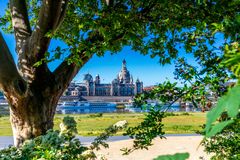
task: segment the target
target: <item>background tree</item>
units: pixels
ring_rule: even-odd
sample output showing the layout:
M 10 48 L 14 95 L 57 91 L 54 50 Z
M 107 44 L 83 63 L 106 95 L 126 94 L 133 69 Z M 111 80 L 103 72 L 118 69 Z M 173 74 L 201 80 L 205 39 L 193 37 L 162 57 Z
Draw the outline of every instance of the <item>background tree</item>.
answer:
M 238 38 L 237 32 L 233 32 L 232 28 L 239 32 L 239 28 L 233 26 L 227 22 L 231 20 L 239 21 L 239 1 L 234 0 L 230 1 L 219 0 L 213 1 L 204 1 L 198 4 L 194 1 L 182 1 L 178 0 L 166 1 L 150 0 L 152 1 L 126 0 L 114 0 L 107 1 L 97 0 L 93 1 L 65 0 L 9 0 L 9 9 L 6 9 L 6 14 L 0 19 L 0 23 L 3 31 L 7 32 L 14 33 L 16 41 L 16 51 L 18 55 L 18 61 L 17 68 L 3 38 L 0 35 L 0 86 L 10 105 L 10 113 L 15 145 L 17 146 L 21 145 L 23 141 L 45 133 L 49 129 L 53 127 L 53 119 L 58 100 L 73 78 L 85 63 L 95 54 L 101 56 L 107 51 L 114 53 L 120 51 L 122 47 L 127 45 L 131 46 L 133 50 L 139 51 L 143 54 L 151 54 L 152 57 L 159 56 L 162 64 L 170 63 L 172 59 L 178 56 L 179 47 L 183 47 L 186 52 L 191 53 L 197 53 L 198 46 L 203 45 L 210 45 L 215 41 L 212 30 L 216 31 L 220 30 L 222 25 L 226 25 L 224 32 L 227 40 L 230 35 L 234 39 Z M 58 39 L 64 42 L 68 47 L 66 48 L 57 47 L 52 53 L 48 50 L 51 39 Z M 48 68 L 47 63 L 62 56 L 66 59 L 52 72 Z

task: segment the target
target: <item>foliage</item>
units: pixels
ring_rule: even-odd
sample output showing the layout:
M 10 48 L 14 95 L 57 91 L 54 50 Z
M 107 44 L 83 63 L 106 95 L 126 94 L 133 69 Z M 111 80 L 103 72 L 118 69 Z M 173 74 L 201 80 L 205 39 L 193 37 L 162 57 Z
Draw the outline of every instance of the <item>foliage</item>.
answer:
M 173 116 L 183 116 L 181 115 L 186 116 L 190 116 L 191 114 L 187 112 L 180 113 L 168 112 L 164 112 L 164 117 Z
M 206 136 L 209 137 L 210 137 L 222 131 L 224 127 L 234 122 L 233 119 L 234 118 L 238 115 L 240 107 L 239 94 L 240 96 L 240 86 L 235 86 L 237 87 L 232 88 L 228 93 L 220 98 L 218 102 L 216 107 L 211 110 L 207 115 L 206 132 Z M 225 120 L 213 125 L 219 118 L 221 118 L 223 112 L 227 112 L 226 113 L 229 118 Z
M 230 69 L 239 80 L 240 76 L 240 62 L 239 64 L 240 58 L 240 47 L 239 42 L 234 42 L 230 44 L 225 46 L 224 61 L 223 60 L 222 64 Z
M 234 119 L 234 122 L 223 129 L 221 133 L 218 133 L 213 136 L 210 138 L 206 138 L 202 141 L 202 145 L 204 145 L 206 153 L 207 152 L 213 154 L 212 159 L 215 160 L 233 160 L 240 159 L 240 152 L 239 154 L 240 146 L 240 132 L 239 127 L 240 129 L 240 121 L 239 117 L 236 119 Z
M 0 151 L 0 155 L 1 159 L 6 160 L 19 160 L 23 159 L 27 160 L 34 159 L 32 160 L 43 159 L 47 159 L 51 160 L 58 159 L 62 160 L 75 159 L 83 159 L 85 158 L 81 155 L 87 148 L 82 146 L 81 142 L 77 139 L 74 139 L 75 136 L 71 133 L 76 130 L 75 126 L 68 122 L 74 122 L 73 118 L 69 118 L 64 118 L 63 122 L 65 127 L 61 127 L 61 132 L 57 131 L 49 130 L 46 135 L 43 135 L 31 140 L 26 141 L 20 148 L 12 147 L 5 149 L 4 149 Z
M 217 98 L 219 94 L 220 95 L 224 94 L 225 90 L 226 90 L 226 86 L 223 85 L 223 82 L 216 79 L 216 81 L 212 82 L 202 83 L 200 80 L 198 81 L 191 80 L 195 82 L 193 82 L 189 85 L 185 83 L 183 87 L 179 87 L 179 84 L 175 82 L 176 83 L 171 83 L 170 81 L 166 81 L 162 83 L 161 83 L 150 91 L 144 93 L 136 96 L 134 100 L 135 105 L 137 106 L 141 106 L 143 104 L 147 104 L 148 99 L 156 100 L 160 101 L 162 106 L 164 106 L 166 112 L 175 102 L 191 102 L 195 108 L 201 108 L 205 110 L 211 108 L 213 100 L 208 98 L 210 94 L 211 91 L 215 94 L 213 96 Z M 208 78 L 204 77 L 209 80 L 212 79 L 208 77 Z M 158 108 L 160 109 L 164 107 L 162 107 Z M 189 82 L 191 82 L 190 79 Z M 208 86 L 208 88 L 205 87 Z M 212 84 L 211 86 L 209 85 Z
M 239 135 L 238 130 L 236 133 L 236 129 L 239 130 L 239 117 L 236 117 L 239 112 L 240 103 L 239 98 L 240 93 L 240 88 L 238 85 L 233 88 L 229 89 L 226 95 L 222 96 L 218 101 L 217 105 L 207 114 L 206 133 L 207 137 L 215 136 L 206 140 L 205 140 L 204 144 L 207 152 L 213 152 L 217 155 L 212 158 L 219 159 L 219 157 L 227 159 L 234 159 L 238 158 L 239 146 L 234 144 L 239 143 Z M 190 97 L 194 97 L 196 92 L 192 92 L 193 87 L 188 87 L 184 86 L 184 88 L 176 87 L 176 83 L 165 82 L 155 88 L 151 91 L 138 96 L 135 100 L 138 105 L 143 103 L 147 103 L 147 99 L 156 99 L 169 105 L 169 106 L 173 104 L 176 100 L 180 99 L 191 100 L 186 98 L 190 92 Z M 216 134 L 222 131 L 227 125 L 229 127 L 228 131 L 217 135 Z M 234 122 L 234 119 L 237 119 L 238 126 L 234 125 L 229 125 Z M 221 121 L 217 123 L 215 122 L 221 118 Z M 229 136 L 233 136 L 231 140 L 229 140 Z M 222 119 L 224 118 L 223 112 L 227 118 Z M 219 94 L 224 94 L 224 90 L 223 92 Z
M 90 149 L 94 150 L 93 149 L 99 150 L 100 149 L 100 145 L 101 145 L 106 148 L 110 147 L 109 146 L 106 142 L 103 141 L 106 140 L 110 137 L 109 136 L 114 134 L 121 129 L 125 128 L 127 125 L 127 121 L 125 120 L 121 121 L 120 121 L 115 124 L 111 126 L 106 129 L 105 130 L 101 135 L 96 138 L 92 144 L 92 146 L 90 146 Z
M 177 153 L 173 155 L 165 155 L 159 156 L 153 160 L 187 160 L 185 159 L 189 158 L 189 153 Z
M 46 135 L 39 136 L 31 140 L 25 141 L 21 147 L 17 148 L 13 146 L 2 150 L 0 150 L 0 159 L 3 160 L 34 160 L 40 159 L 43 160 L 47 159 L 48 160 L 57 160 L 55 159 L 64 160 L 86 160 L 95 159 L 97 155 L 96 156 L 92 149 L 98 149 L 100 145 L 107 147 L 105 141 L 110 135 L 115 133 L 125 127 L 126 123 L 125 123 L 119 122 L 111 126 L 106 130 L 107 132 L 102 134 L 101 136 L 96 138 L 92 145 L 88 147 L 83 146 L 79 140 L 75 136 L 77 130 L 76 128 L 76 124 L 75 120 L 71 117 L 65 117 L 60 125 L 61 131 L 57 131 L 49 130 Z
M 64 117 L 61 124 L 60 123 L 61 134 L 67 134 L 71 139 L 77 134 L 77 124 L 75 120 L 71 117 L 67 116 L 68 117 Z M 72 135 L 73 137 L 71 137 Z
M 206 137 L 211 137 L 206 139 L 202 142 L 207 152 L 215 153 L 212 159 L 240 159 L 239 150 L 240 149 L 239 145 L 240 139 L 239 134 L 240 136 L 239 129 L 240 125 L 239 116 L 240 106 L 239 97 L 240 91 L 239 80 L 239 69 L 240 64 L 239 61 L 239 52 L 240 54 L 239 45 L 239 35 L 235 35 L 239 33 L 240 22 L 239 24 L 239 14 L 234 17 L 230 17 L 221 23 L 222 27 L 220 28 L 223 30 L 228 30 L 228 34 L 229 33 L 232 34 L 232 39 L 233 39 L 232 43 L 226 44 L 224 50 L 224 58 L 221 64 L 226 67 L 234 73 L 234 75 L 238 81 L 236 86 L 230 89 L 227 94 L 221 97 L 218 101 L 216 107 L 211 110 L 207 115 L 207 121 L 205 130 Z M 229 30 L 229 26 L 233 26 L 232 31 Z M 240 3 L 237 0 L 236 3 Z M 222 25 L 225 24 L 225 26 Z
M 133 50 L 138 51 L 143 54 L 151 54 L 152 58 L 158 56 L 161 64 L 171 63 L 172 59 L 178 58 L 178 51 L 188 53 L 194 53 L 196 58 L 204 58 L 203 51 L 212 50 L 205 45 L 212 46 L 215 40 L 214 35 L 219 32 L 224 32 L 226 37 L 237 37 L 234 33 L 238 33 L 239 29 L 236 24 L 239 24 L 239 0 L 231 0 L 227 2 L 223 0 L 205 1 L 201 4 L 196 1 L 183 1 L 177 0 L 159 2 L 155 0 L 146 1 L 142 0 L 138 1 L 126 0 L 117 1 L 109 0 L 109 4 L 104 1 L 95 0 L 93 1 L 86 1 L 70 0 L 66 14 L 63 22 L 57 31 L 53 33 L 50 31 L 46 36 L 63 41 L 68 46 L 65 48 L 57 47 L 45 55 L 47 62 L 60 58 L 66 51 L 70 56 L 66 60 L 70 63 L 82 64 L 81 57 L 83 53 L 86 57 L 90 57 L 94 54 L 101 56 L 107 51 L 115 53 L 121 50 L 123 46 L 131 46 Z M 28 10 L 31 28 L 35 28 L 40 8 L 42 4 L 42 0 L 27 0 Z M 9 9 L 6 9 L 5 15 L 0 17 L 0 25 L 5 32 L 13 32 L 11 21 L 11 15 Z
M 239 43 L 240 24 L 239 17 L 239 0 L 232 0 L 228 1 L 224 0 L 202 1 L 182 1 L 178 0 L 170 1 L 146 1 L 142 0 L 138 1 L 134 0 L 110 1 L 106 2 L 97 0 L 93 1 L 88 1 L 70 0 L 64 21 L 57 31 L 53 33 L 50 31 L 46 36 L 61 40 L 67 45 L 67 49 L 59 48 L 54 49 L 52 54 L 46 54 L 44 61 L 36 65 L 59 58 L 66 51 L 70 56 L 66 59 L 69 63 L 82 64 L 83 62 L 82 57 L 90 57 L 94 54 L 101 56 L 107 51 L 115 53 L 121 50 L 123 46 L 131 46 L 133 50 L 138 51 L 143 54 L 150 53 L 152 58 L 158 56 L 161 64 L 171 63 L 173 59 L 177 59 L 176 64 L 176 79 L 183 79 L 183 83 L 187 82 L 191 86 L 185 85 L 182 89 L 168 83 L 161 84 L 157 94 L 157 89 L 140 97 L 140 101 L 145 101 L 146 97 L 152 97 L 161 100 L 163 103 L 170 102 L 169 106 L 180 98 L 191 102 L 196 106 L 206 106 L 207 97 L 205 86 L 215 93 L 216 97 L 223 95 L 226 90 L 223 85 L 230 78 L 224 67 L 218 64 L 224 59 L 223 52 L 225 48 L 227 63 L 235 65 L 227 65 L 238 77 L 239 71 L 239 67 L 237 61 L 239 59 L 238 50 L 235 46 Z M 238 114 L 239 106 L 235 104 L 232 104 L 234 108 L 230 110 L 229 106 L 223 101 L 224 99 L 229 103 L 232 96 L 223 96 L 217 108 L 208 114 L 217 113 L 213 118 L 208 116 L 209 120 L 206 129 L 210 136 L 218 132 L 228 124 L 234 120 L 223 121 L 211 128 L 212 124 L 224 110 L 221 108 L 225 108 L 230 117 L 234 117 L 234 109 Z M 42 0 L 27 0 L 31 28 L 34 28 L 36 23 Z M 5 32 L 12 32 L 11 15 L 9 9 L 7 9 L 5 15 L 0 18 L 0 25 Z M 178 53 L 182 50 L 185 53 L 193 53 L 194 58 L 199 61 L 198 66 L 189 65 L 183 57 L 185 56 Z M 213 44 L 218 40 L 214 37 L 220 32 L 224 33 L 224 41 L 222 47 Z M 234 89 L 233 94 L 238 93 Z M 217 112 L 219 106 L 221 111 Z M 234 54 L 233 58 L 230 54 Z M 146 139 L 148 143 L 150 139 Z M 156 113 L 150 112 L 154 115 Z M 132 129 L 137 130 L 141 128 Z
M 89 117 L 91 118 L 102 117 L 103 115 L 103 113 L 98 113 L 96 114 L 90 114 Z
M 226 15 L 221 14 L 223 18 L 221 21 L 211 22 L 210 18 L 203 22 L 199 18 L 200 26 L 196 25 L 196 30 L 192 29 L 186 29 L 185 35 L 188 40 L 183 46 L 186 52 L 192 52 L 198 64 L 196 67 L 187 62 L 187 59 L 180 57 L 175 61 L 176 70 L 175 71 L 176 79 L 181 81 L 185 84 L 181 88 L 176 85 L 169 82 L 165 82 L 159 85 L 151 91 L 138 96 L 135 101 L 138 103 L 145 103 L 149 99 L 159 100 L 165 104 L 172 105 L 178 99 L 182 101 L 189 101 L 193 103 L 195 107 L 204 107 L 212 102 L 208 99 L 208 95 L 210 92 L 214 92 L 215 101 L 221 96 L 225 94 L 228 86 L 224 85 L 227 82 L 232 78 L 239 77 L 239 34 L 240 23 L 239 22 L 239 13 L 228 15 L 228 9 L 233 10 L 234 7 L 239 7 L 239 1 L 232 1 L 227 4 L 222 1 L 218 1 L 215 7 L 218 6 L 218 2 L 226 9 Z M 228 92 L 227 95 L 220 99 L 217 106 L 209 112 L 206 130 L 207 132 L 207 136 L 212 136 L 221 131 L 226 126 L 233 122 L 233 120 L 239 112 L 239 87 L 237 86 Z M 214 36 L 222 31 L 225 41 L 222 43 L 215 44 L 215 40 Z M 225 121 L 222 121 L 216 124 L 216 120 L 226 111 L 230 118 Z M 200 6 L 204 8 L 203 6 L 208 6 L 208 2 L 204 1 Z M 228 67 L 235 75 L 228 71 L 226 67 Z M 184 38 L 184 34 L 181 34 L 180 38 Z M 178 50 L 182 50 L 180 46 Z
M 238 81 L 237 84 L 239 81 L 239 52 L 240 54 L 239 45 L 239 39 L 240 17 L 239 13 L 238 13 L 231 16 L 226 16 L 221 22 L 212 24 L 213 28 L 213 34 L 219 31 L 223 32 L 226 39 L 225 40 L 224 46 L 222 46 L 224 53 L 223 59 L 221 63 L 222 67 L 226 67 L 231 71 L 232 71 L 235 77 Z M 227 126 L 232 123 L 233 123 L 235 118 L 240 118 L 236 116 L 239 114 L 240 104 L 239 100 L 240 86 L 236 85 L 235 87 L 229 90 L 227 94 L 221 97 L 218 101 L 217 106 L 210 111 L 207 116 L 206 131 L 206 137 L 210 137 L 220 132 Z M 229 7 L 232 6 L 238 6 L 239 8 L 240 1 L 236 0 L 229 3 Z M 220 117 L 225 113 L 228 118 L 220 121 L 221 122 L 216 123 Z M 215 32 L 214 30 L 215 27 Z
M 129 127 L 124 135 L 126 136 L 126 135 L 135 140 L 132 142 L 134 143 L 132 148 L 126 148 L 120 149 L 125 153 L 123 154 L 128 154 L 138 149 L 148 149 L 148 146 L 152 145 L 152 140 L 157 137 L 164 138 L 166 137 L 162 136 L 165 134 L 162 129 L 163 129 L 162 118 L 164 117 L 164 113 L 160 111 L 156 111 L 153 109 L 151 109 L 142 122 L 138 126 L 134 127 Z

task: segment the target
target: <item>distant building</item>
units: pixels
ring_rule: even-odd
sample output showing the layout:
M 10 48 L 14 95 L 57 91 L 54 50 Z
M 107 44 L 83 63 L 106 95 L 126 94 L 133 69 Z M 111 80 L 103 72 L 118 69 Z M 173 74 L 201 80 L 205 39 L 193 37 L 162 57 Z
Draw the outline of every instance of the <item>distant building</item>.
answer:
M 126 66 L 126 62 L 124 59 L 122 63 L 122 68 L 118 75 L 117 76 L 112 82 L 113 83 L 105 84 L 101 83 L 101 79 L 99 75 L 96 75 L 95 79 L 93 79 L 92 75 L 88 73 L 84 75 L 83 83 L 71 83 L 65 93 L 65 95 L 74 96 L 133 96 L 135 95 L 143 92 L 143 82 L 142 82 L 138 79 L 134 82 L 132 75 L 131 75 Z
M 142 90 L 147 92 L 152 90 L 157 87 L 157 85 L 153 85 L 151 86 L 147 86 L 143 88 L 144 89 Z

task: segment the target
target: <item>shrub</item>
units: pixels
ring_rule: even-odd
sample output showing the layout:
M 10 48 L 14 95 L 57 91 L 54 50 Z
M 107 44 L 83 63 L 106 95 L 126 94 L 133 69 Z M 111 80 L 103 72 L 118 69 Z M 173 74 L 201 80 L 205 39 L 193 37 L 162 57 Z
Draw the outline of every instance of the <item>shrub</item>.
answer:
M 103 117 L 103 113 L 99 113 L 95 114 L 91 114 L 87 117 L 92 118 Z
M 145 117 L 141 123 L 137 126 L 133 127 L 129 127 L 123 135 L 128 136 L 133 139 L 134 139 L 133 143 L 133 147 L 129 148 L 124 148 L 120 149 L 122 150 L 124 155 L 130 154 L 132 152 L 138 149 L 148 149 L 148 147 L 152 145 L 152 140 L 157 137 L 162 138 L 160 139 L 165 138 L 164 135 L 162 119 L 164 118 L 164 112 L 159 111 L 161 110 L 155 111 L 154 109 L 150 109 L 150 111 L 149 113 L 145 115 Z
M 47 131 L 46 135 L 43 135 L 31 140 L 26 141 L 20 148 L 17 148 L 13 146 L 6 149 L 0 151 L 0 159 L 3 160 L 31 160 L 43 159 L 53 160 L 57 159 L 61 160 L 78 159 L 85 159 L 87 158 L 81 155 L 85 150 L 86 152 L 87 148 L 87 147 L 82 146 L 81 142 L 77 139 L 73 139 L 75 138 L 76 128 L 76 123 L 73 118 L 67 117 L 66 116 L 60 126 L 61 130 L 62 131 L 55 131 L 51 130 Z
M 202 141 L 202 145 L 205 147 L 205 151 L 213 154 L 212 160 L 235 160 L 240 159 L 240 119 L 238 118 L 239 119 L 235 119 L 234 123 L 233 123 L 229 125 L 221 132 L 210 138 L 206 138 Z
M 61 131 L 57 131 L 49 130 L 46 134 L 25 142 L 21 147 L 17 148 L 13 146 L 2 150 L 0 150 L 0 159 L 3 160 L 91 160 L 97 157 L 93 151 L 95 149 L 99 149 L 101 144 L 104 148 L 109 146 L 104 142 L 110 135 L 114 134 L 121 129 L 125 127 L 127 121 L 121 121 L 113 125 L 106 129 L 106 132 L 101 134 L 100 136 L 95 139 L 91 146 L 87 147 L 83 146 L 79 140 L 75 136 L 77 132 L 75 120 L 71 117 L 64 117 L 63 121 L 60 125 Z M 101 157 L 100 159 L 105 159 Z
M 190 116 L 191 114 L 187 112 L 184 112 L 180 114 L 183 115 Z
M 44 135 L 35 138 L 31 140 L 26 141 L 21 147 L 17 148 L 13 146 L 0 151 L 0 159 L 3 160 L 92 160 L 96 158 L 101 160 L 105 159 L 101 156 L 102 157 L 95 155 L 94 151 L 100 149 L 100 146 L 108 147 L 108 145 L 105 141 L 111 136 L 121 130 L 125 128 L 127 124 L 127 120 L 117 122 L 116 124 L 112 125 L 106 129 L 102 134 L 95 139 L 89 147 L 83 146 L 79 140 L 75 136 L 77 132 L 76 125 L 76 121 L 71 117 L 65 117 L 60 125 L 61 131 L 56 131 L 50 130 Z M 151 111 L 144 118 L 142 123 L 137 126 L 133 127 L 129 127 L 124 134 L 124 135 L 128 136 L 134 140 L 132 148 L 122 148 L 123 154 L 128 154 L 138 149 L 148 149 L 148 146 L 152 146 L 152 140 L 157 137 L 161 138 L 165 138 L 164 136 L 162 120 L 164 113 L 160 111 L 149 110 Z
M 164 117 L 173 116 L 178 116 L 180 115 L 172 112 L 164 112 Z

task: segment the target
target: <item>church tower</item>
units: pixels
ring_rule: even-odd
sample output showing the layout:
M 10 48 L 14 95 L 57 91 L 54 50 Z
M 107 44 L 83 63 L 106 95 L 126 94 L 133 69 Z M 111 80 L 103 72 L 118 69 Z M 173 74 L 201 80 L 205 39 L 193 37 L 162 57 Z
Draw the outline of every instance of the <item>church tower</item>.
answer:
M 95 80 L 95 84 L 100 84 L 100 78 L 99 73 L 97 76 L 96 74 Z
M 135 96 L 137 94 L 139 94 L 143 92 L 143 82 L 139 82 L 141 81 L 137 78 L 136 82 L 135 83 L 135 92 L 134 90 L 135 94 L 134 92 Z
M 120 72 L 119 73 L 118 78 L 120 82 L 121 83 L 126 84 L 130 83 L 130 74 L 128 70 L 127 69 L 126 64 L 126 60 L 124 59 L 122 63 L 122 68 Z

